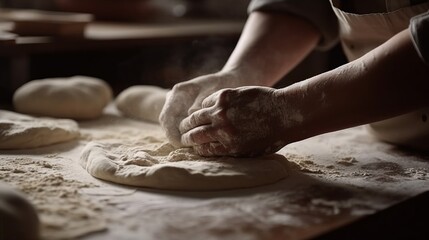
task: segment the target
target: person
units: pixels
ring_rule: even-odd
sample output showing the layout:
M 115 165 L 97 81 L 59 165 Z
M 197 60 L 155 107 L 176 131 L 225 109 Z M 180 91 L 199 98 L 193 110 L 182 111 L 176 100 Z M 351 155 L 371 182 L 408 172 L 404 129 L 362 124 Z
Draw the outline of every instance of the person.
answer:
M 427 120 L 429 103 L 429 35 L 429 2 L 421 0 L 278 0 L 253 0 L 249 7 L 250 14 L 238 43 L 221 71 L 176 84 L 168 94 L 166 102 L 160 116 L 160 122 L 170 142 L 177 147 L 193 147 L 198 154 L 205 156 L 254 156 L 273 153 L 290 143 L 324 133 L 364 124 L 371 123 L 372 132 L 382 140 L 418 148 L 429 149 L 429 124 Z M 275 89 L 271 87 L 298 64 L 314 49 L 328 49 L 335 44 L 338 37 L 350 62 L 339 67 L 281 89 Z

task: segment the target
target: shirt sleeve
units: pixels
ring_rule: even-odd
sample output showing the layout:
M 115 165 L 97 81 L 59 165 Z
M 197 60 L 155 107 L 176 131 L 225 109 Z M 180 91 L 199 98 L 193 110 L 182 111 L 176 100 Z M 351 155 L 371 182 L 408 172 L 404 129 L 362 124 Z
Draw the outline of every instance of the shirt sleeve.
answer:
M 322 35 L 321 40 L 318 45 L 318 50 L 326 50 L 335 45 L 338 41 L 338 21 L 330 5 L 329 1 L 325 0 L 252 0 L 248 8 L 248 12 L 250 13 L 254 11 L 275 12 L 281 12 L 290 13 L 304 18 L 310 22 L 316 27 L 318 28 Z
M 422 60 L 427 64 L 429 64 L 429 10 L 428 12 L 418 15 L 412 18 L 410 22 L 410 29 L 412 36 L 412 40 L 417 51 Z

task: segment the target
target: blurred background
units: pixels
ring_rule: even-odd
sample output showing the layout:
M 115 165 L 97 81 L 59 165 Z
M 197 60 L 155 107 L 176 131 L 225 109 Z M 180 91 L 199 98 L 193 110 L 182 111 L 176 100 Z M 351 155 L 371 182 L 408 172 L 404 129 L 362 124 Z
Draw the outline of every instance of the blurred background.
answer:
M 174 84 L 200 75 L 214 72 L 220 70 L 235 46 L 247 17 L 248 0 L 70 0 L 0 0 L 0 76 L 0 103 L 8 104 L 15 89 L 29 80 L 54 77 L 64 77 L 76 75 L 86 75 L 100 78 L 110 82 L 116 94 L 130 85 L 145 84 L 171 88 Z M 332 68 L 344 62 L 341 50 L 337 47 L 328 52 L 315 52 L 292 73 L 283 79 L 276 87 L 282 87 Z

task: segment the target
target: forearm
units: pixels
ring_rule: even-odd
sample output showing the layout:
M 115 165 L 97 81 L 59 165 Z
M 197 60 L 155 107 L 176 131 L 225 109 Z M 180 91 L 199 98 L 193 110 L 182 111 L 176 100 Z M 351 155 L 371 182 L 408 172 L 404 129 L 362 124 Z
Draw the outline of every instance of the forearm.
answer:
M 306 21 L 296 16 L 284 14 L 271 14 L 260 12 L 253 12 L 249 17 L 239 41 L 234 51 L 227 62 L 222 71 L 225 72 L 234 72 L 242 81 L 243 85 L 254 85 L 271 86 L 291 70 L 309 54 L 315 47 L 319 41 L 320 35 L 316 28 Z
M 278 91 L 291 109 L 298 109 L 301 116 L 301 122 L 295 124 L 295 127 L 284 127 L 293 137 L 289 141 L 295 141 L 323 133 L 342 129 L 385 119 L 421 108 L 429 105 L 429 100 L 427 93 L 429 89 L 429 69 L 418 56 L 411 42 L 408 29 L 397 35 L 384 44 L 357 60 L 326 73 L 314 77 L 308 80 Z

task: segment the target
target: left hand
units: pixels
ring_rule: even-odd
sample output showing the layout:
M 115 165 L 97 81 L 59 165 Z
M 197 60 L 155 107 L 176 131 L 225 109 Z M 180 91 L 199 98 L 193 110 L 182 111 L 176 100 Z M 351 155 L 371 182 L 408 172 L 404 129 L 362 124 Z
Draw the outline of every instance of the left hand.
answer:
M 185 145 L 193 147 L 197 153 L 203 156 L 253 156 L 273 153 L 288 143 L 284 140 L 285 118 L 284 113 L 285 105 L 273 88 L 261 87 L 242 87 L 234 89 L 226 89 L 220 90 L 207 97 L 202 104 L 203 108 L 193 113 L 182 121 L 179 128 L 182 135 L 181 140 Z

